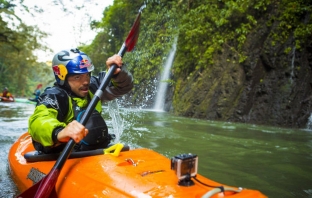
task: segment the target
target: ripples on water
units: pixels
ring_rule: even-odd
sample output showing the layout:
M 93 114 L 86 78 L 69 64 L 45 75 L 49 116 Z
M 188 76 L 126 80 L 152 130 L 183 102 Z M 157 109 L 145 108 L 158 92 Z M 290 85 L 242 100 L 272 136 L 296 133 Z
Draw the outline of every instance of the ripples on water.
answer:
M 5 161 L 7 162 L 8 153 L 11 146 L 16 140 L 23 132 L 27 131 L 27 118 L 33 111 L 34 105 L 21 104 L 17 103 L 0 103 L 0 149 L 0 159 L 2 162 Z M 12 197 L 17 194 L 17 190 L 9 175 L 8 163 L 0 163 L 0 197 L 6 198 L 8 197 Z
M 144 111 L 136 112 L 132 114 L 131 110 L 127 109 L 129 118 L 125 119 L 133 124 L 128 125 L 129 129 L 125 130 L 121 140 L 125 140 L 133 145 L 149 148 L 157 151 L 170 158 L 181 153 L 191 153 L 199 155 L 199 173 L 204 175 L 209 178 L 225 184 L 260 190 L 270 197 L 280 197 L 284 198 L 289 197 L 312 197 L 312 170 L 311 166 L 312 162 L 311 158 L 312 144 L 312 132 L 306 129 L 298 130 L 246 124 L 209 121 L 177 117 L 162 112 Z M 122 115 L 126 117 L 124 111 Z
M 297 130 L 244 124 L 209 121 L 177 117 L 164 112 L 159 112 L 137 109 L 129 109 L 119 108 L 115 101 L 104 107 L 104 116 L 110 132 L 116 134 L 116 142 L 127 143 L 132 148 L 144 147 L 152 149 L 170 158 L 178 154 L 185 153 L 197 154 L 199 158 L 199 173 L 211 179 L 224 184 L 260 190 L 263 193 L 273 198 L 312 197 L 312 132 L 308 130 Z M 34 109 L 34 104 L 10 104 L 0 103 L 0 147 L 0 160 L 6 161 L 9 149 L 13 142 L 23 133 L 27 130 L 27 119 Z M 0 163 L 0 197 L 12 197 L 16 192 L 15 186 L 10 179 L 7 163 Z

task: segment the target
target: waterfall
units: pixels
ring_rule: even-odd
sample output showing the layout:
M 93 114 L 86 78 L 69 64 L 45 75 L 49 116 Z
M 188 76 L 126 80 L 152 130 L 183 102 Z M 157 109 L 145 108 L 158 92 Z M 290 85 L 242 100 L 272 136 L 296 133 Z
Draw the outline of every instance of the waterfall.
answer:
M 156 96 L 156 98 L 153 110 L 158 111 L 164 111 L 165 99 L 165 95 L 167 90 L 168 84 L 168 82 L 164 82 L 169 79 L 170 71 L 174 58 L 176 50 L 177 41 L 177 37 L 175 37 L 174 42 L 172 46 L 171 50 L 167 59 L 164 65 L 164 69 L 161 76 L 158 86 Z
M 312 130 L 312 113 L 311 113 L 307 123 L 307 126 L 306 126 L 308 130 Z

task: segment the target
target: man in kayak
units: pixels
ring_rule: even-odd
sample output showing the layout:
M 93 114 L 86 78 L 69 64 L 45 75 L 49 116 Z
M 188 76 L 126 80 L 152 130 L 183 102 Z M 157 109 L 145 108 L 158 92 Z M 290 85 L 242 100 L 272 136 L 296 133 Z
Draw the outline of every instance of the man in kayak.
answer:
M 7 87 L 4 88 L 2 93 L 0 93 L 0 101 L 14 101 L 14 97 L 13 96 L 9 91 Z
M 55 55 L 52 61 L 52 67 L 56 81 L 53 87 L 46 89 L 40 96 L 33 115 L 29 117 L 29 132 L 32 137 L 34 146 L 37 150 L 45 153 L 58 152 L 62 150 L 71 137 L 76 143 L 74 150 L 77 151 L 90 150 L 100 148 L 105 148 L 110 142 L 111 138 L 104 120 L 101 115 L 102 107 L 101 102 L 107 102 L 123 95 L 129 92 L 133 86 L 133 82 L 132 75 L 124 69 L 121 56 L 115 55 L 107 59 L 106 64 L 109 69 L 111 65 L 116 64 L 117 68 L 112 78 L 110 83 L 103 92 L 101 100 L 97 104 L 86 125 L 79 124 L 79 121 L 98 88 L 106 73 L 105 71 L 100 72 L 98 76 L 91 76 L 91 72 L 95 69 L 88 55 L 78 49 L 62 50 Z
M 28 100 L 32 101 L 37 102 L 39 98 L 41 91 L 40 90 L 42 86 L 42 84 L 38 84 L 36 89 L 33 94 L 34 96 L 35 94 L 35 98 L 31 98 Z

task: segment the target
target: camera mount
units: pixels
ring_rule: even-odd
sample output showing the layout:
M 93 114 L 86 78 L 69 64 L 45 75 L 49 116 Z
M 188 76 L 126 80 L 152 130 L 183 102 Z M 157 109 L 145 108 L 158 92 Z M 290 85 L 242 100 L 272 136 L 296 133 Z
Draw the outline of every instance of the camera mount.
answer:
M 178 184 L 182 186 L 190 186 L 194 185 L 194 183 L 191 178 L 196 176 L 198 167 L 198 156 L 190 153 L 188 154 L 182 154 L 175 156 L 172 158 L 171 159 L 171 169 L 174 170 L 179 180 Z

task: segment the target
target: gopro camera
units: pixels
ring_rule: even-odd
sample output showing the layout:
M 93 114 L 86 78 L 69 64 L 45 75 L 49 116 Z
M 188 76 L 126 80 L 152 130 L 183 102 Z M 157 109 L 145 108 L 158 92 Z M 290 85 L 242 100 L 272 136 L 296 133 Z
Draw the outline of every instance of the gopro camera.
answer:
M 195 177 L 197 173 L 198 165 L 198 159 L 197 155 L 191 154 L 181 154 L 171 158 L 171 170 L 174 170 L 179 180 L 183 180 L 185 179 L 190 180 L 191 177 Z

